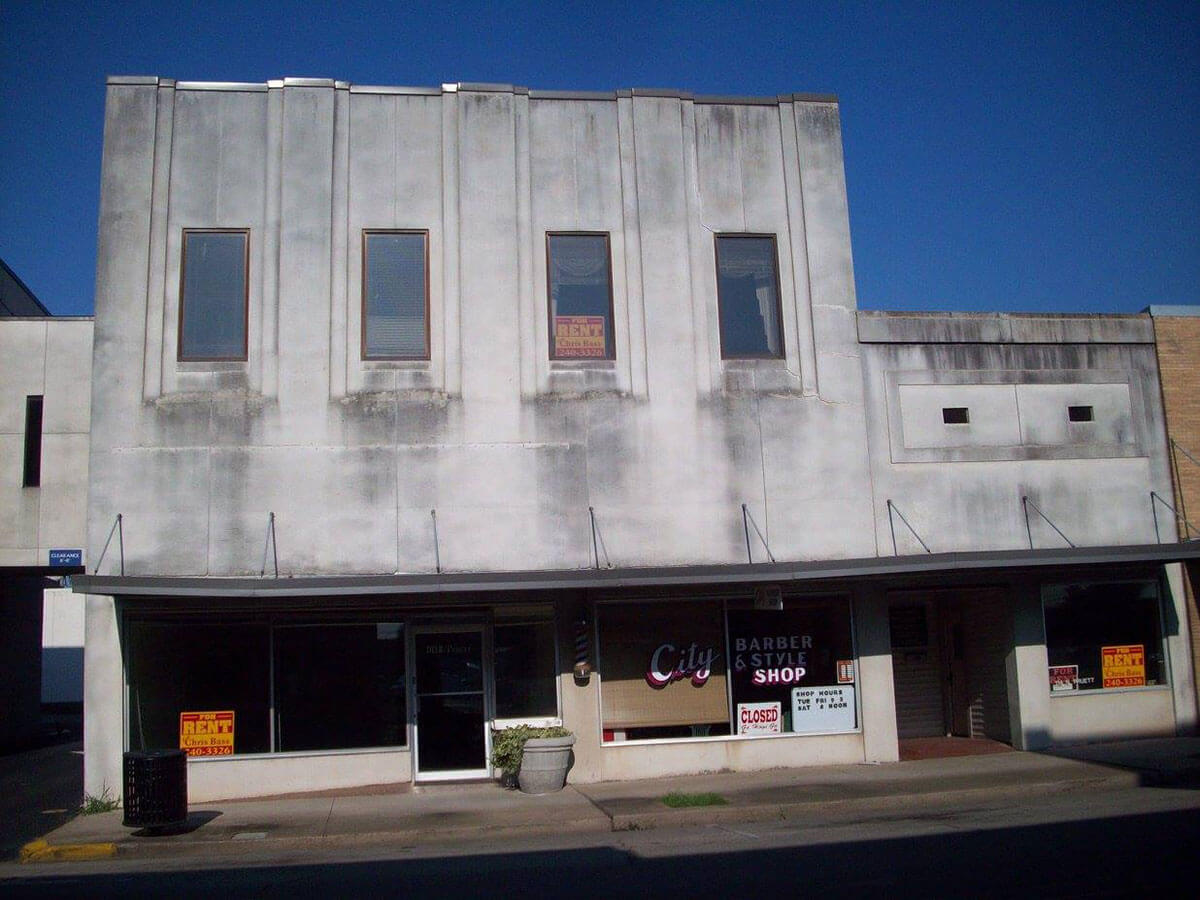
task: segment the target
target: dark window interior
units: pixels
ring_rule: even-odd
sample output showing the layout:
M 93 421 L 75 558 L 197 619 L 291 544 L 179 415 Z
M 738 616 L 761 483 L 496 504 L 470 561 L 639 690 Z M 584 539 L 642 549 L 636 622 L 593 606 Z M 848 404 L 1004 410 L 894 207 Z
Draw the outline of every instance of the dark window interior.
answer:
M 364 358 L 419 359 L 428 358 L 427 287 L 427 235 L 423 232 L 369 232 L 364 235 L 365 249 L 364 294 Z
M 554 631 L 553 621 L 507 625 L 497 623 L 494 628 L 494 665 L 496 710 L 496 718 L 551 717 L 558 715 L 556 684 Z
M 1088 405 L 1082 405 L 1078 406 L 1068 406 L 1068 417 L 1070 422 L 1090 422 L 1094 420 L 1094 410 L 1092 406 Z
M 275 631 L 276 748 L 279 752 L 405 745 L 407 732 L 403 630 L 397 623 L 277 627 Z
M 608 234 L 549 234 L 547 240 L 551 359 L 615 359 L 611 295 L 611 267 Z
M 179 720 L 181 712 L 234 711 L 234 754 L 264 753 L 269 751 L 269 633 L 267 625 L 133 622 L 127 630 L 130 749 L 171 749 L 179 747 Z
M 246 265 L 248 234 L 243 231 L 222 232 L 188 231 L 184 234 L 183 270 L 181 298 L 179 359 L 183 360 L 246 359 L 247 274 Z
M 23 480 L 23 487 L 36 487 L 40 485 L 40 478 L 43 420 L 43 396 L 27 396 L 26 403 Z
M 1043 595 L 1048 660 L 1049 666 L 1078 666 L 1078 690 L 1100 689 L 1104 688 L 1102 667 L 1103 647 L 1139 645 L 1145 649 L 1145 685 L 1165 683 L 1165 664 L 1157 587 L 1154 581 L 1061 585 L 1046 588 Z
M 780 358 L 784 356 L 781 326 L 775 239 L 769 236 L 725 235 L 716 237 L 717 283 L 722 354 L 723 358 Z
M 942 409 L 943 424 L 969 424 L 969 409 L 966 407 L 946 407 Z

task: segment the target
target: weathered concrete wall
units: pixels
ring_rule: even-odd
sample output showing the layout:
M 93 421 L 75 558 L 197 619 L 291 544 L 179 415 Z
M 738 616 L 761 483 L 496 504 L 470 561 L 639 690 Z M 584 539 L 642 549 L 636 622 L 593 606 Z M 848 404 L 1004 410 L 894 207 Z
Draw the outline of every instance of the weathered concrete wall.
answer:
M 258 573 L 268 512 L 275 511 L 281 571 L 290 575 L 433 570 L 432 508 L 437 507 L 442 567 L 452 570 L 572 568 L 590 563 L 589 505 L 614 564 L 641 565 L 745 560 L 740 505 L 745 501 L 781 559 L 873 555 L 850 249 L 836 102 L 785 99 L 765 104 L 696 101 L 686 95 L 565 97 L 483 86 L 408 92 L 305 79 L 218 88 L 149 79 L 114 79 L 109 85 L 97 293 L 96 372 L 89 547 L 101 546 L 115 514 L 124 512 L 127 573 L 214 575 Z M 250 229 L 249 352 L 245 363 L 176 361 L 182 231 L 189 226 Z M 363 361 L 360 347 L 363 228 L 429 229 L 431 358 L 426 362 Z M 545 231 L 597 229 L 611 238 L 616 360 L 551 362 L 548 351 Z M 713 232 L 765 232 L 777 238 L 786 359 L 722 362 L 719 352 Z
M 860 317 L 877 537 L 883 554 L 892 551 L 887 502 L 889 498 L 933 552 L 1028 548 L 1031 535 L 1035 547 L 1065 546 L 1065 540 L 1031 507 L 1028 531 L 1021 497 L 1026 497 L 1076 546 L 1154 543 L 1157 536 L 1149 492 L 1168 497 L 1170 484 L 1156 364 L 1147 317 L 1070 318 L 1046 316 L 982 316 L 861 313 Z M 921 546 L 897 516 L 893 517 L 899 553 L 923 552 Z M 1068 405 L 1090 405 L 1095 418 L 1088 422 L 1068 422 Z M 944 424 L 944 407 L 969 408 L 969 424 Z M 1158 525 L 1162 540 L 1175 540 L 1174 525 L 1160 507 Z
M 93 320 L 80 318 L 0 318 L 0 512 L 0 566 L 47 566 L 49 549 L 84 547 L 88 469 L 88 443 Z M 26 396 L 43 396 L 42 450 L 40 487 L 23 487 Z

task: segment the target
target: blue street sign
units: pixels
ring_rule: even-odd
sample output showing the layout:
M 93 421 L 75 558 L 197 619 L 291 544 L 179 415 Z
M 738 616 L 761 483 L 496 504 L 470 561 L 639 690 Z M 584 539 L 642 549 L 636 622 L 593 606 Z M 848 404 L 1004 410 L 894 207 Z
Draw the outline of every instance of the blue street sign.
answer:
M 78 567 L 82 566 L 82 549 L 51 549 L 49 552 L 49 559 L 48 564 L 52 567 Z

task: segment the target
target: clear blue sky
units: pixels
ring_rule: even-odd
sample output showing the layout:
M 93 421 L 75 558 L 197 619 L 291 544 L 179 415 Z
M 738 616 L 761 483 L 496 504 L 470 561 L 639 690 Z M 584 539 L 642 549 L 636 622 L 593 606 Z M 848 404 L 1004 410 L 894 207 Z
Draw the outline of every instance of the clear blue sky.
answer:
M 0 254 L 56 314 L 91 313 L 105 75 L 150 74 L 189 80 L 258 81 L 292 75 L 333 77 L 359 83 L 429 85 L 460 81 L 492 81 L 547 88 L 675 87 L 701 93 L 765 95 L 797 91 L 837 93 L 841 103 L 858 297 L 863 308 L 1133 312 L 1151 303 L 1200 303 L 1200 2 L 1155 2 L 707 4 L 612 3 L 517 4 L 292 3 L 47 2 L 0 0 Z

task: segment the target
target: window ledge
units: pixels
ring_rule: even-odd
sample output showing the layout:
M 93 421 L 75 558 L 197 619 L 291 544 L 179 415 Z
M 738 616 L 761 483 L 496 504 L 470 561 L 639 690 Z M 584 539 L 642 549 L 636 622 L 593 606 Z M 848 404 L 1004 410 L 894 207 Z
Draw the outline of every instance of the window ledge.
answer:
M 364 369 L 371 370 L 397 370 L 424 371 L 429 369 L 433 362 L 429 359 L 374 359 L 368 358 L 361 361 Z

